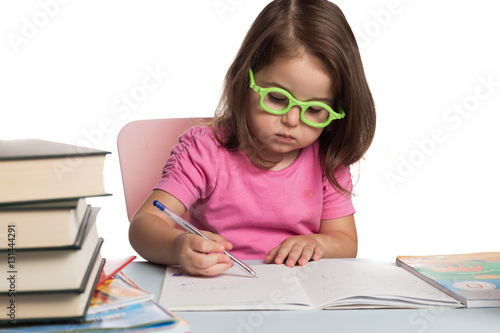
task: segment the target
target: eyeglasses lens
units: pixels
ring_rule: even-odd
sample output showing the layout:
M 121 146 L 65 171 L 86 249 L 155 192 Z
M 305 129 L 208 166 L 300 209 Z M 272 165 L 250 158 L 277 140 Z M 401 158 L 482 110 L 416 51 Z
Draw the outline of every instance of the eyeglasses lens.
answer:
M 281 93 L 277 92 L 269 92 L 264 96 L 263 101 L 264 105 L 273 110 L 278 112 L 287 109 L 292 101 L 285 95 Z M 328 119 L 330 112 L 324 108 L 320 106 L 310 106 L 304 111 L 304 116 L 308 121 L 319 124 L 324 122 Z

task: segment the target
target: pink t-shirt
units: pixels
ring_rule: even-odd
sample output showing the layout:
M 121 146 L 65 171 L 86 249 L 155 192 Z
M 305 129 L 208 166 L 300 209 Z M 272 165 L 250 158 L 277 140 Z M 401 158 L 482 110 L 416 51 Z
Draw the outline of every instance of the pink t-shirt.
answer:
M 350 215 L 355 212 L 350 196 L 338 193 L 327 180 L 320 162 L 318 142 L 302 149 L 295 161 L 290 166 L 278 171 L 262 170 L 253 165 L 241 151 L 231 152 L 221 146 L 214 137 L 211 129 L 207 127 L 193 127 L 184 133 L 179 139 L 164 167 L 162 177 L 155 188 L 170 193 L 189 208 L 190 222 L 201 230 L 207 230 L 221 235 L 233 244 L 232 254 L 243 259 L 263 259 L 269 251 L 290 236 L 317 233 L 322 219 L 333 219 Z M 335 176 L 340 185 L 349 190 L 353 189 L 349 167 L 339 167 L 335 172 Z

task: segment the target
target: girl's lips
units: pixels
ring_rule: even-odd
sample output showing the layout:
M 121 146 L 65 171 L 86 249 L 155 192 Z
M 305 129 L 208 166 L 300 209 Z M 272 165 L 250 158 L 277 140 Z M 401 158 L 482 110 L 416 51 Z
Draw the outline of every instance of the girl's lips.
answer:
M 286 142 L 290 142 L 295 140 L 295 138 L 293 136 L 285 134 L 277 134 L 277 137 L 281 140 Z

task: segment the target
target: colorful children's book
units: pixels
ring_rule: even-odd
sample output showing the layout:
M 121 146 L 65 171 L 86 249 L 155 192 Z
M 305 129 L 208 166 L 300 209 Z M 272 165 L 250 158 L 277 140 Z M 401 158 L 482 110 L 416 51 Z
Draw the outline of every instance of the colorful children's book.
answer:
M 5 333 L 9 332 L 16 333 L 52 333 L 75 332 L 81 333 L 86 332 L 100 333 L 109 332 L 118 332 L 122 331 L 131 332 L 161 332 L 184 333 L 190 331 L 188 324 L 176 315 L 162 308 L 154 300 L 146 300 L 148 301 L 139 302 L 97 313 L 87 315 L 85 321 L 81 322 L 70 322 L 62 324 L 32 325 L 34 326 L 12 326 L 1 329 L 0 327 L 0 332 Z
M 126 266 L 134 260 L 135 260 L 136 256 L 127 256 L 127 257 L 107 259 L 96 287 L 97 289 L 101 285 L 107 280 L 111 278 L 120 271 Z
M 445 255 L 423 256 L 398 256 L 395 263 L 405 269 L 454 298 L 458 300 L 466 307 L 500 307 L 500 252 L 485 252 L 483 253 L 476 253 Z
M 113 276 L 105 281 L 95 289 L 94 293 L 88 312 L 90 314 L 101 312 L 103 312 L 109 309 L 117 308 L 134 303 L 153 299 L 153 295 L 137 287 L 131 280 L 126 277 L 124 273 L 120 271 Z

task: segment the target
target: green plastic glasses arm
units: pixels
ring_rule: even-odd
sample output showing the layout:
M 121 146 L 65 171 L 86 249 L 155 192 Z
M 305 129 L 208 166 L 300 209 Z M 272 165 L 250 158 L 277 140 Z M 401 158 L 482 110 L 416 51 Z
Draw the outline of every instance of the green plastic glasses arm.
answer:
M 286 90 L 276 87 L 263 88 L 256 85 L 252 71 L 249 67 L 250 81 L 250 88 L 260 94 L 260 106 L 267 112 L 278 115 L 286 114 L 293 106 L 298 105 L 301 109 L 300 117 L 303 122 L 309 126 L 321 128 L 328 126 L 330 122 L 337 119 L 341 119 L 345 117 L 345 113 L 341 106 L 339 101 L 337 99 L 337 106 L 339 110 L 339 113 L 335 112 L 330 106 L 322 102 L 316 101 L 303 102 L 296 99 Z M 265 105 L 264 98 L 270 92 L 280 93 L 287 97 L 290 101 L 287 107 L 282 110 L 274 110 Z M 329 116 L 326 121 L 319 123 L 312 122 L 305 117 L 304 114 L 307 109 L 315 106 L 323 108 L 329 112 Z

